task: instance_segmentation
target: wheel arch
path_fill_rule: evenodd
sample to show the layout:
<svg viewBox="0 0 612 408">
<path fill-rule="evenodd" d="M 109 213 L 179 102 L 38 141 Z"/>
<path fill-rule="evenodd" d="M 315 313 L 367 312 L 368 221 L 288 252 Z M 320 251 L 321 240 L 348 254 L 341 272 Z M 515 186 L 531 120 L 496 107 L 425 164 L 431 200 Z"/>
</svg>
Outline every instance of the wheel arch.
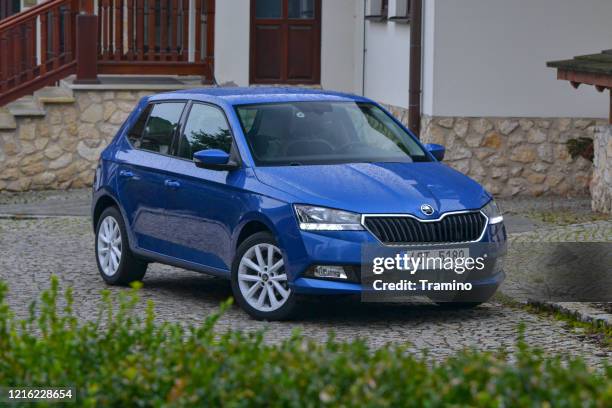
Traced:
<svg viewBox="0 0 612 408">
<path fill-rule="evenodd" d="M 259 232 L 268 232 L 274 234 L 273 229 L 265 222 L 261 220 L 257 219 L 253 219 L 243 223 L 236 236 L 234 240 L 234 251 L 236 251 L 241 244 L 249 237 Z"/>
<path fill-rule="evenodd" d="M 122 214 L 121 209 L 117 201 L 109 195 L 105 194 L 98 198 L 95 204 L 92 214 L 92 219 L 94 230 L 96 229 L 100 217 L 105 210 L 110 207 L 117 207 Z"/>
</svg>

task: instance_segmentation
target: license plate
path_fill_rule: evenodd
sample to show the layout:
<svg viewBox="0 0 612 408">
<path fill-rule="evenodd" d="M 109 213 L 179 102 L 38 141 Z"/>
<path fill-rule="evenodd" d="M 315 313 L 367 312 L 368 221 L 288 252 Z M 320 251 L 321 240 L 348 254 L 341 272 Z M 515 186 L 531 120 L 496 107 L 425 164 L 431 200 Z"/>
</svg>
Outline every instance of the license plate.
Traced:
<svg viewBox="0 0 612 408">
<path fill-rule="evenodd" d="M 440 267 L 449 259 L 453 259 L 466 258 L 470 257 L 470 249 L 467 247 L 463 248 L 445 248 L 425 250 L 404 251 L 400 254 L 403 259 L 405 254 L 407 257 L 414 260 L 410 261 L 405 269 L 410 271 L 414 270 L 414 265 L 417 265 L 416 271 L 433 270 L 443 269 Z"/>
</svg>

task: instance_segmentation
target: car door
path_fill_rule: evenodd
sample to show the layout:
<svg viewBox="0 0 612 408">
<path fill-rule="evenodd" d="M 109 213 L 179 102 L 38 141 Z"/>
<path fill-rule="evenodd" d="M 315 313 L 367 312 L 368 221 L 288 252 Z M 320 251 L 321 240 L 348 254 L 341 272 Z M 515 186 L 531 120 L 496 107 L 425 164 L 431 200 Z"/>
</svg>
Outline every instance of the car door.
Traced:
<svg viewBox="0 0 612 408">
<path fill-rule="evenodd" d="M 216 270 L 222 274 L 230 269 L 232 252 L 231 247 L 231 237 L 233 229 L 245 205 L 241 202 L 245 176 L 242 168 L 230 171 L 197 168 L 192 159 L 195 152 L 208 149 L 219 149 L 231 154 L 239 161 L 230 126 L 222 109 L 214 105 L 194 102 L 189 108 L 189 112 L 177 141 L 178 147 L 175 158 L 171 159 L 167 171 L 171 181 L 177 184 L 172 196 L 172 201 L 168 209 L 168 221 L 171 226 L 169 235 L 172 256 L 180 259 L 207 267 L 212 273 Z"/>
<path fill-rule="evenodd" d="M 167 251 L 167 221 L 166 217 L 167 195 L 172 186 L 166 185 L 165 171 L 169 163 L 174 135 L 178 127 L 185 102 L 165 102 L 150 104 L 127 135 L 132 147 L 118 153 L 117 191 L 132 233 L 132 244 L 136 248 L 163 254 Z"/>
</svg>

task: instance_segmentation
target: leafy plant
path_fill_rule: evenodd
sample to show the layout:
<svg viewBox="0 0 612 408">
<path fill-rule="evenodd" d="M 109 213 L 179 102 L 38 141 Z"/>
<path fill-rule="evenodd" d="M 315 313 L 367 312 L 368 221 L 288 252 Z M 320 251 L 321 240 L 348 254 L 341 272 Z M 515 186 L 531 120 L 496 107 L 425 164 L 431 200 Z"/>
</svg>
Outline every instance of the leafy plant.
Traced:
<svg viewBox="0 0 612 408">
<path fill-rule="evenodd" d="M 95 320 L 81 323 L 72 311 L 72 292 L 68 288 L 61 303 L 58 281 L 53 277 L 50 288 L 41 295 L 40 304 L 31 306 L 29 318 L 16 320 L 5 300 L 7 287 L 0 282 L 0 384 L 7 386 L 71 386 L 77 389 L 79 406 L 266 406 L 388 406 L 478 406 L 482 407 L 523 406 L 581 406 L 606 407 L 612 405 L 612 367 L 608 366 L 598 373 L 592 372 L 580 358 L 546 357 L 543 352 L 531 348 L 519 337 L 516 353 L 511 358 L 503 352 L 492 353 L 467 350 L 441 363 L 433 363 L 425 356 L 415 357 L 403 346 L 390 346 L 372 350 L 359 340 L 347 343 L 335 341 L 333 337 L 324 342 L 309 340 L 297 333 L 279 345 L 265 344 L 263 332 L 249 334 L 238 331 L 216 332 L 214 328 L 220 314 L 210 316 L 198 327 L 184 327 L 177 323 L 154 323 L 153 303 L 148 303 L 144 318 L 137 317 L 133 310 L 139 303 L 136 289 L 121 293 L 116 300 L 107 292 L 103 292 L 104 304 Z M 229 306 L 229 302 L 222 305 L 220 313 Z"/>
<path fill-rule="evenodd" d="M 567 147 L 568 151 L 573 159 L 575 159 L 578 157 L 582 157 L 592 162 L 594 158 L 594 147 L 592 138 L 580 137 L 576 139 L 571 139 L 567 141 Z"/>
</svg>

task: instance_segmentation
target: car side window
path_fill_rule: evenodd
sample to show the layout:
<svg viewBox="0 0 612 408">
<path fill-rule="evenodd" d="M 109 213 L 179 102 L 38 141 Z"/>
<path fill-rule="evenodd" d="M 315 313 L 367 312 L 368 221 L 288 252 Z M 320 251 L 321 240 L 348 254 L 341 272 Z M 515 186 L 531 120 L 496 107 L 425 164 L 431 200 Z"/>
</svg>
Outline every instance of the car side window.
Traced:
<svg viewBox="0 0 612 408">
<path fill-rule="evenodd" d="M 179 143 L 178 156 L 190 160 L 193 158 L 193 154 L 199 151 L 209 149 L 219 149 L 229 154 L 232 147 L 232 134 L 224 113 L 221 109 L 210 105 L 195 103 L 192 106 Z"/>
<path fill-rule="evenodd" d="M 139 142 L 133 145 L 137 148 L 163 154 L 170 154 L 171 147 L 174 134 L 178 126 L 185 103 L 181 102 L 165 102 L 154 104 Z"/>
<path fill-rule="evenodd" d="M 133 126 L 129 131 L 127 136 L 130 142 L 134 147 L 139 148 L 140 146 L 141 139 L 144 128 L 152 107 L 153 106 L 148 104 L 138 118 L 137 122 Z"/>
</svg>

